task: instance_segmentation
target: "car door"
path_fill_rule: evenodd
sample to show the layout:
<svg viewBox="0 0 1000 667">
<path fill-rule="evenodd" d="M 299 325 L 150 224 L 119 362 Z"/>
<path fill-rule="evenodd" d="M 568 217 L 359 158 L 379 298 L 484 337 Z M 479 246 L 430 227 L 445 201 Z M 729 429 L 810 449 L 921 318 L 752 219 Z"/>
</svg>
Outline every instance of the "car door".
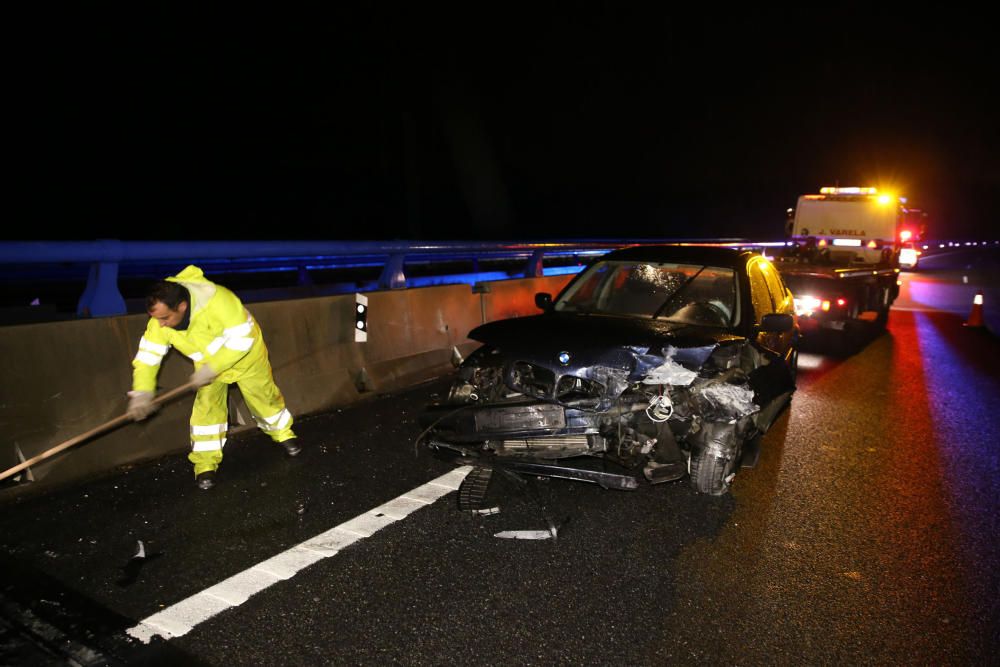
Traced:
<svg viewBox="0 0 1000 667">
<path fill-rule="evenodd" d="M 755 402 L 762 407 L 757 417 L 757 426 L 765 432 L 795 389 L 794 367 L 796 362 L 793 358 L 795 352 L 792 343 L 797 335 L 797 322 L 790 332 L 766 332 L 757 330 L 756 341 L 759 346 L 773 353 L 775 358 L 750 372 L 750 383 L 755 393 Z M 771 313 L 790 314 L 794 319 L 794 307 L 791 293 L 784 285 L 773 266 L 764 257 L 753 257 L 748 264 L 749 283 L 754 310 L 755 324 L 759 327 L 764 316 Z M 772 279 L 769 286 L 769 271 Z"/>
<path fill-rule="evenodd" d="M 749 262 L 747 267 L 751 294 L 751 298 L 754 310 L 754 325 L 759 328 L 764 316 L 771 313 L 779 312 L 767 283 L 766 277 L 762 267 L 763 258 L 755 257 Z M 755 339 L 759 345 L 783 356 L 782 351 L 781 334 L 772 332 L 762 332 L 758 328 Z"/>
<path fill-rule="evenodd" d="M 794 300 L 790 291 L 784 284 L 777 270 L 770 262 L 760 257 L 756 263 L 763 275 L 772 302 L 773 312 L 791 315 L 795 318 Z M 794 344 L 798 336 L 797 324 L 789 331 L 774 335 L 773 345 L 772 349 L 787 358 L 788 352 Z"/>
</svg>

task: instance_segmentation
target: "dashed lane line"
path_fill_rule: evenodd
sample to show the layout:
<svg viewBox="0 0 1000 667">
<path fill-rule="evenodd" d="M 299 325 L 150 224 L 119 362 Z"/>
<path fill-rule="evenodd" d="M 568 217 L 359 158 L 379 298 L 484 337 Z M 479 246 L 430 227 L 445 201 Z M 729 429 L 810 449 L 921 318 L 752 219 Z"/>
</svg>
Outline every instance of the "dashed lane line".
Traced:
<svg viewBox="0 0 1000 667">
<path fill-rule="evenodd" d="M 413 512 L 434 502 L 458 488 L 472 467 L 462 466 L 314 537 L 148 617 L 126 631 L 129 636 L 148 644 L 155 635 L 168 639 L 186 634 L 196 626 L 221 612 L 246 602 L 250 597 L 274 584 L 292 577 L 303 569 L 323 559 L 336 555 L 341 549 L 366 538 L 385 527 L 403 519 Z"/>
</svg>

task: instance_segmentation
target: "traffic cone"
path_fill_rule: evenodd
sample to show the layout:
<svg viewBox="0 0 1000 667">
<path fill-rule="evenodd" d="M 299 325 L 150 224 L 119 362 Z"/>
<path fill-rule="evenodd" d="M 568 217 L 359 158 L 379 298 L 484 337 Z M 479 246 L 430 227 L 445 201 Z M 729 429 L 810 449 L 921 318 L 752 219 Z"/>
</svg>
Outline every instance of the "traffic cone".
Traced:
<svg viewBox="0 0 1000 667">
<path fill-rule="evenodd" d="M 981 291 L 975 294 L 973 302 L 973 306 L 967 321 L 962 325 L 968 327 L 984 327 L 983 312 L 983 295 Z"/>
</svg>

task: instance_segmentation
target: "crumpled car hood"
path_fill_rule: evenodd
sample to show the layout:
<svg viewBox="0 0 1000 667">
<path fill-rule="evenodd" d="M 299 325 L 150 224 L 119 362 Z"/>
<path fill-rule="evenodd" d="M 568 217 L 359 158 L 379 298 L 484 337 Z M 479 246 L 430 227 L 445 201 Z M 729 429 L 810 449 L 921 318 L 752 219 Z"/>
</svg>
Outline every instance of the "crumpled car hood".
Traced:
<svg viewBox="0 0 1000 667">
<path fill-rule="evenodd" d="M 560 394 L 557 387 L 564 376 L 592 381 L 603 387 L 600 409 L 605 410 L 630 384 L 657 377 L 656 383 L 689 385 L 713 351 L 721 344 L 746 340 L 721 329 L 634 318 L 568 314 L 547 314 L 492 322 L 475 329 L 468 335 L 490 347 L 492 359 L 516 363 L 506 371 L 505 382 L 513 389 L 530 395 L 556 397 Z M 542 394 L 533 393 L 521 379 L 538 380 L 545 389 Z"/>
</svg>

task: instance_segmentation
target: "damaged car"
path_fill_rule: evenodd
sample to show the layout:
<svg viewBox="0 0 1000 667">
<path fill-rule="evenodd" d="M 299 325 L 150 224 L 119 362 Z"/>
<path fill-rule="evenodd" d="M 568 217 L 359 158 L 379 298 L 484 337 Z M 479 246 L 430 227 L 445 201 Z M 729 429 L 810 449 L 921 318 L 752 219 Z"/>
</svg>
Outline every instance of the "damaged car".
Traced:
<svg viewBox="0 0 1000 667">
<path fill-rule="evenodd" d="M 727 248 L 667 245 L 630 247 L 603 255 L 574 278 L 556 298 L 541 292 L 534 298 L 542 314 L 487 323 L 472 330 L 468 337 L 483 344 L 462 362 L 446 398 L 427 407 L 420 418 L 425 431 L 421 441 L 435 453 L 474 467 L 460 489 L 459 506 L 475 510 L 481 503 L 492 474 L 498 468 L 508 475 L 554 477 L 592 482 L 607 488 L 627 490 L 688 477 L 695 491 L 718 496 L 727 493 L 738 468 L 756 458 L 756 445 L 789 401 L 795 388 L 799 334 L 792 296 L 767 258 L 755 252 Z"/>
</svg>

